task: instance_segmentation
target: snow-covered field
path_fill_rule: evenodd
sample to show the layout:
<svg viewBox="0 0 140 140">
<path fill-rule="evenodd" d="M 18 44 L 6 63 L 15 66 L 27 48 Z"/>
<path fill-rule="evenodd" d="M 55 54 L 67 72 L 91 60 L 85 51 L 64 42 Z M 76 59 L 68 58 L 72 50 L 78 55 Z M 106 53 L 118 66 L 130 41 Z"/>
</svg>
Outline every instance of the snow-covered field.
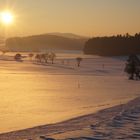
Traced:
<svg viewBox="0 0 140 140">
<path fill-rule="evenodd" d="M 59 122 L 80 116 L 93 113 L 103 109 L 111 107 L 115 105 L 122 104 L 140 95 L 140 81 L 129 81 L 126 74 L 123 72 L 125 64 L 126 57 L 112 57 L 86 56 L 82 54 L 57 54 L 57 58 L 54 64 L 39 64 L 26 58 L 24 62 L 19 62 L 13 61 L 12 54 L 8 54 L 8 56 L 0 56 L 0 131 L 1 133 L 47 124 L 55 123 Z M 73 123 L 66 122 L 57 124 L 52 127 L 51 125 L 47 126 L 42 127 L 27 130 L 0 136 L 0 140 L 12 139 L 13 140 L 21 140 L 28 138 L 35 137 L 35 140 L 43 139 L 43 136 L 48 134 L 52 136 L 51 132 L 53 132 L 53 136 L 56 138 L 62 137 L 62 139 L 69 138 L 72 132 L 68 132 L 74 130 L 75 132 L 73 136 L 82 139 L 81 133 L 85 137 L 90 137 L 92 132 L 92 138 L 94 135 L 93 131 L 96 123 L 98 123 L 98 119 L 104 121 L 107 119 L 111 118 L 111 121 L 117 121 L 112 119 L 113 115 L 109 116 L 108 110 L 98 116 L 100 112 L 96 114 L 94 120 L 86 117 L 80 117 L 79 119 L 69 120 Z M 75 58 L 79 56 L 83 58 L 80 69 L 77 67 Z M 114 112 L 121 112 L 120 115 L 124 112 L 119 109 L 123 106 L 115 107 Z M 102 126 L 98 125 L 95 129 L 99 129 L 99 135 L 102 135 Z M 54 135 L 54 133 L 61 133 L 65 130 L 67 132 L 63 135 Z M 109 122 L 110 124 L 108 129 L 112 129 L 111 127 L 116 124 Z M 65 129 L 63 124 L 66 124 Z M 59 125 L 62 125 L 61 130 Z M 49 128 L 49 131 L 45 130 Z M 80 122 L 79 124 L 75 122 Z"/>
</svg>

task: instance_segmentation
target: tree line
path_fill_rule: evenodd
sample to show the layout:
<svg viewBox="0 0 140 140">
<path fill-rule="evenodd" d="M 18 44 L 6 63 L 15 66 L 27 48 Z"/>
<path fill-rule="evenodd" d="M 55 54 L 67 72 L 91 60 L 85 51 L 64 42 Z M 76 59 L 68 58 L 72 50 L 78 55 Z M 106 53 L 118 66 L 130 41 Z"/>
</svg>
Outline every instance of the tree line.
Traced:
<svg viewBox="0 0 140 140">
<path fill-rule="evenodd" d="M 107 37 L 108 36 L 102 37 L 95 37 L 88 40 L 85 44 L 84 50 L 83 50 L 85 54 L 91 54 L 105 56 L 123 55 L 138 54 L 140 54 L 140 33 L 136 33 L 134 36 L 130 35 L 128 33 L 124 35 L 119 35 Z"/>
</svg>

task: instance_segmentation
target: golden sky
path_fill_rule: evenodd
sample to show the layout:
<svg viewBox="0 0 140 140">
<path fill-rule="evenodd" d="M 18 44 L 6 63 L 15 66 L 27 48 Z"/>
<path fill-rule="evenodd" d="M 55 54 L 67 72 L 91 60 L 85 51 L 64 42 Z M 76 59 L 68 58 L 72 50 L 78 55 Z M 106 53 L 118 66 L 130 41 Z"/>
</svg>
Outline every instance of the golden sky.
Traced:
<svg viewBox="0 0 140 140">
<path fill-rule="evenodd" d="M 0 30 L 2 35 L 4 28 L 7 28 L 6 31 L 9 36 L 23 36 L 36 34 L 40 34 L 52 32 L 68 32 L 86 36 L 100 36 L 116 34 L 123 34 L 127 32 L 133 34 L 140 31 L 140 0 L 0 0 L 0 11 L 7 9 L 11 11 L 14 15 L 14 20 L 13 24 L 7 27 L 3 27 L 0 23 Z"/>
</svg>

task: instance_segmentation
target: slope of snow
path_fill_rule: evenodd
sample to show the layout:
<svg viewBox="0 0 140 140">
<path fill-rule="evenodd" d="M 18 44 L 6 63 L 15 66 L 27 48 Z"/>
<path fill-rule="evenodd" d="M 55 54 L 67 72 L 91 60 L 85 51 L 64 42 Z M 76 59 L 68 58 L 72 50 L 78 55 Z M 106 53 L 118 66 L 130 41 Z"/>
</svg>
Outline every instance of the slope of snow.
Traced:
<svg viewBox="0 0 140 140">
<path fill-rule="evenodd" d="M 92 113 L 107 108 L 120 104 L 125 103 L 130 100 L 140 95 L 139 91 L 140 91 L 139 81 L 129 81 L 126 74 L 123 72 L 125 64 L 126 57 L 112 57 L 86 56 L 82 54 L 57 54 L 57 58 L 54 65 L 50 63 L 46 64 L 37 63 L 34 61 L 30 61 L 29 57 L 25 58 L 23 62 L 18 62 L 14 61 L 13 56 L 15 54 L 9 54 L 4 56 L 0 56 L 0 101 L 0 133 L 6 132 L 39 126 L 45 124 L 50 124 L 59 122 L 80 116 Z M 38 131 L 37 136 L 34 132 L 26 130 L 20 135 L 19 133 L 11 133 L 9 138 L 15 139 L 13 140 L 19 139 L 19 134 L 20 136 L 20 140 L 22 140 L 22 134 L 24 138 L 30 137 L 29 133 L 32 132 L 31 136 L 38 138 L 40 134 L 46 136 L 47 133 L 45 128 L 44 132 L 41 128 L 47 127 L 46 126 L 40 127 L 34 130 Z M 80 68 L 78 68 L 75 58 L 79 56 L 83 58 Z M 66 125 L 65 131 L 70 130 L 74 130 L 70 123 L 69 127 Z M 88 125 L 94 125 L 85 119 L 83 126 L 85 130 L 85 126 L 88 122 Z M 51 129 L 55 134 L 59 130 L 52 126 Z M 78 134 L 82 132 L 77 130 L 78 126 L 74 124 Z M 13 134 L 15 138 L 12 138 L 11 134 Z M 1 139 L 3 135 L 1 135 L 0 139 L 4 140 L 5 138 Z M 59 128 L 57 123 L 56 127 Z M 89 131 L 84 131 L 85 132 L 89 133 Z M 24 56 L 28 56 L 25 53 Z M 81 120 L 77 120 L 78 122 Z"/>
<path fill-rule="evenodd" d="M 4 140 L 8 140 L 12 139 L 17 140 L 49 140 L 53 139 L 60 140 L 115 140 L 122 139 L 131 140 L 135 139 L 139 140 L 140 138 L 140 97 L 137 98 L 125 104 L 120 105 L 106 109 L 100 111 L 94 114 L 87 115 L 73 119 L 59 123 L 50 125 L 36 127 L 31 129 L 22 130 L 0 135 L 0 139 Z"/>
<path fill-rule="evenodd" d="M 62 133 L 63 134 L 57 134 L 53 136 L 54 138 L 59 139 L 66 139 L 71 138 L 74 140 L 90 140 L 88 139 L 97 140 L 107 140 L 111 139 L 113 140 L 122 139 L 131 140 L 135 139 L 139 140 L 140 138 L 140 97 L 127 103 L 128 104 L 121 105 L 107 109 L 103 110 L 98 112 L 95 116 L 89 115 L 87 120 L 91 124 L 88 126 L 84 126 L 84 127 L 77 130 L 74 130 Z M 90 122 L 92 119 L 93 122 Z M 85 116 L 84 119 L 86 118 Z M 94 122 L 95 121 L 96 119 L 96 122 Z"/>
</svg>

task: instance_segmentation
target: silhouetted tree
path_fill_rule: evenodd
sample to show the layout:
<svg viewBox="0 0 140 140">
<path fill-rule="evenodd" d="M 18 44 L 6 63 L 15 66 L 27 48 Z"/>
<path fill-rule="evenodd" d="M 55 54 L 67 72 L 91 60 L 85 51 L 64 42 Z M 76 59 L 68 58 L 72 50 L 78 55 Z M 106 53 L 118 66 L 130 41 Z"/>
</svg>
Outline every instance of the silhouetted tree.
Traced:
<svg viewBox="0 0 140 140">
<path fill-rule="evenodd" d="M 45 63 L 48 63 L 49 55 L 49 53 L 45 53 L 44 56 Z"/>
<path fill-rule="evenodd" d="M 21 61 L 22 55 L 19 53 L 15 55 L 14 58 L 16 61 Z"/>
<path fill-rule="evenodd" d="M 125 37 L 127 38 L 131 37 L 129 33 L 126 33 Z"/>
<path fill-rule="evenodd" d="M 41 55 L 40 54 L 36 54 L 35 59 L 37 62 L 41 62 Z"/>
<path fill-rule="evenodd" d="M 52 64 L 54 64 L 54 59 L 56 58 L 56 54 L 52 52 L 51 52 L 48 57 L 49 57 L 50 61 L 51 59 Z"/>
<path fill-rule="evenodd" d="M 77 66 L 80 67 L 80 62 L 81 64 L 82 58 L 80 57 L 78 57 L 76 58 L 77 62 Z"/>
<path fill-rule="evenodd" d="M 31 53 L 28 55 L 31 60 L 32 60 L 32 59 L 34 55 L 35 54 Z"/>
<path fill-rule="evenodd" d="M 130 55 L 128 59 L 126 64 L 125 71 L 126 72 L 129 74 L 129 78 L 130 80 L 134 80 L 135 77 L 133 76 L 136 76 L 136 79 L 140 79 L 140 62 L 139 58 L 135 55 Z"/>
</svg>

